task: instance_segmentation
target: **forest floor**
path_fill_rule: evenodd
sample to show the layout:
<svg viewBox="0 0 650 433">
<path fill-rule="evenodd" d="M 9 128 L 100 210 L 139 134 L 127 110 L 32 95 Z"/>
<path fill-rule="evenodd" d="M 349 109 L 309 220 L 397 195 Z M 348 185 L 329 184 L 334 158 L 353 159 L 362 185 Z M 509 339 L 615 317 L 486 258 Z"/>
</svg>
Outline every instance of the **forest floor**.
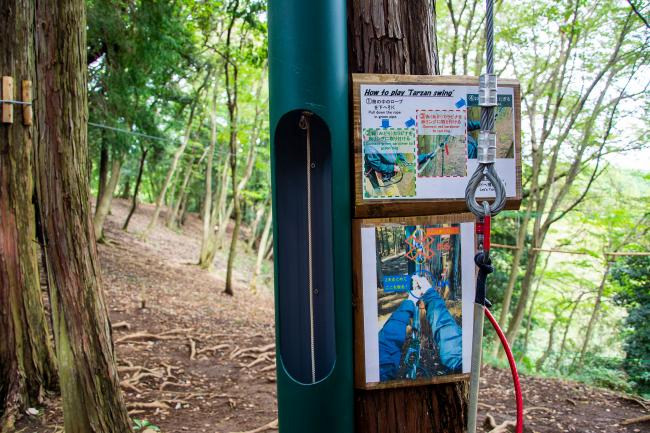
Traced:
<svg viewBox="0 0 650 433">
<path fill-rule="evenodd" d="M 196 264 L 200 245 L 201 222 L 194 215 L 190 215 L 181 233 L 159 226 L 145 242 L 137 235 L 145 228 L 152 211 L 152 206 L 142 205 L 134 216 L 128 233 L 120 229 L 128 208 L 128 202 L 116 199 L 105 229 L 106 243 L 99 246 L 105 292 L 112 322 L 119 369 L 126 401 L 133 419 L 149 421 L 165 433 L 204 432 L 217 433 L 242 432 L 275 422 L 277 415 L 274 362 L 274 315 L 271 282 L 268 277 L 254 291 L 248 283 L 254 255 L 242 252 L 237 263 L 235 297 L 224 295 L 225 252 L 215 258 L 215 272 L 202 271 Z M 553 433 L 560 432 L 650 432 L 648 421 L 622 425 L 623 420 L 649 415 L 647 403 L 631 397 L 569 381 L 530 377 L 522 377 L 522 385 L 526 407 L 527 432 Z M 509 371 L 484 367 L 481 388 L 480 420 L 491 414 L 498 424 L 514 418 L 514 399 Z M 60 400 L 48 400 L 38 416 L 29 416 L 20 423 L 18 431 L 28 433 L 63 432 Z"/>
</svg>

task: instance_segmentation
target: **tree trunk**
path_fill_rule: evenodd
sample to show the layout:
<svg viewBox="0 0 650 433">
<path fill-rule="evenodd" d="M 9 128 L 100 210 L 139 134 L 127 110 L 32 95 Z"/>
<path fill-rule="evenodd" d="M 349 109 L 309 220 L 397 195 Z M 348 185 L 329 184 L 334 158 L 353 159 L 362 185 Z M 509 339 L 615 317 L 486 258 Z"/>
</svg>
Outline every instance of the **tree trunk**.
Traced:
<svg viewBox="0 0 650 433">
<path fill-rule="evenodd" d="M 528 346 L 529 339 L 529 335 L 532 324 L 532 317 L 534 309 L 536 299 L 539 292 L 541 282 L 546 271 L 550 258 L 550 254 L 547 254 L 544 263 L 542 270 L 537 280 L 534 292 L 528 310 L 527 321 L 523 347 L 522 356 L 526 354 Z M 513 267 L 511 272 L 515 272 L 518 270 Z M 499 343 L 498 348 L 503 346 Z M 498 351 L 497 349 L 495 356 L 497 355 Z"/>
<path fill-rule="evenodd" d="M 549 335 L 546 349 L 542 355 L 537 361 L 535 365 L 535 370 L 539 371 L 542 369 L 545 362 L 548 358 L 552 352 L 554 341 L 555 333 L 555 329 L 557 324 L 559 320 L 557 308 L 555 310 L 555 316 L 551 324 L 549 331 Z"/>
<path fill-rule="evenodd" d="M 15 432 L 14 422 L 18 415 L 28 408 L 41 403 L 44 391 L 56 388 L 56 369 L 42 297 L 37 257 L 36 221 L 33 203 L 34 186 L 33 173 L 33 127 L 23 125 L 22 109 L 18 105 L 14 109 L 14 124 L 0 124 L 0 432 Z M 13 37 L 3 39 L 5 43 L 0 54 L 0 72 L 14 78 L 14 95 L 2 95 L 7 99 L 19 99 L 23 80 L 34 81 L 34 53 L 33 49 L 34 13 L 33 1 L 17 1 L 0 3 L 0 28 Z"/>
<path fill-rule="evenodd" d="M 99 168 L 98 187 L 96 201 L 96 211 L 101 197 L 103 196 L 108 179 L 109 163 L 109 150 L 108 146 L 106 142 L 106 133 L 105 129 L 102 129 L 100 134 L 101 136 L 101 143 Z"/>
<path fill-rule="evenodd" d="M 576 312 L 581 300 L 585 293 L 584 292 L 579 295 L 572 308 L 565 327 L 560 347 L 556 361 L 554 367 L 557 370 L 560 366 L 560 364 L 563 359 L 568 334 Z"/>
<path fill-rule="evenodd" d="M 156 225 L 167 190 L 171 182 L 172 177 L 176 170 L 179 161 L 185 150 L 189 141 L 190 134 L 196 106 L 198 99 L 198 94 L 191 106 L 190 113 L 187 123 L 182 143 L 181 144 L 174 154 L 171 164 L 169 168 L 161 190 L 156 200 L 156 204 L 154 212 L 150 221 L 143 235 L 145 239 L 151 231 Z"/>
<path fill-rule="evenodd" d="M 532 284 L 536 269 L 537 262 L 540 253 L 532 248 L 539 247 L 537 243 L 533 242 L 533 247 L 529 249 L 528 256 L 529 254 L 526 270 L 522 281 L 520 297 L 518 302 L 517 307 L 509 324 L 506 334 L 507 339 L 510 344 L 514 345 L 525 311 L 528 301 Z"/>
<path fill-rule="evenodd" d="M 577 365 L 578 369 L 582 369 L 589 344 L 591 340 L 594 328 L 597 321 L 601 306 L 604 289 L 606 284 L 610 269 L 612 263 L 608 262 L 603 273 L 592 312 L 589 320 Z"/>
<path fill-rule="evenodd" d="M 539 285 L 537 285 L 532 297 L 531 302 L 529 306 L 527 317 L 526 327 L 524 335 L 524 341 L 523 345 L 520 359 L 526 354 L 528 349 L 529 337 L 532 326 L 532 321 L 534 308 L 536 299 L 539 292 Z M 499 352 L 498 348 L 493 352 L 495 357 Z M 496 344 L 500 344 L 500 341 L 493 344 L 496 346 Z"/>
<path fill-rule="evenodd" d="M 180 217 L 181 211 L 184 200 L 186 200 L 188 192 L 187 189 L 194 172 L 195 165 L 200 165 L 207 154 L 209 149 L 206 148 L 200 158 L 193 158 L 189 164 L 186 170 L 177 201 L 170 215 L 168 223 L 168 227 L 172 228 L 177 226 L 177 221 Z"/>
<path fill-rule="evenodd" d="M 66 433 L 131 433 L 130 422 L 120 389 L 111 338 L 111 330 L 101 285 L 100 269 L 90 211 L 90 193 L 87 181 L 87 117 L 86 18 L 83 0 L 60 2 L 37 0 L 35 26 L 37 78 L 35 101 L 36 136 L 40 138 L 35 146 L 38 200 L 45 243 L 45 249 L 57 358 L 59 362 L 59 378 L 63 402 L 64 426 Z"/>
<path fill-rule="evenodd" d="M 273 232 L 271 231 L 269 238 L 267 249 L 266 254 L 265 252 L 264 259 L 267 260 L 272 260 L 274 251 L 273 248 Z"/>
<path fill-rule="evenodd" d="M 252 250 L 257 240 L 257 232 L 261 221 L 264 215 L 267 203 L 263 202 L 259 207 L 256 212 L 253 220 L 250 226 L 250 234 L 247 245 L 248 249 Z"/>
<path fill-rule="evenodd" d="M 514 253 L 511 266 L 511 269 L 502 304 L 502 309 L 500 314 L 498 323 L 502 328 L 506 328 L 513 293 L 514 289 L 519 273 L 518 273 L 521 260 L 524 250 L 524 244 L 527 232 L 529 219 L 530 219 L 530 211 L 532 207 L 532 202 L 527 205 L 526 215 L 520 225 L 518 232 L 516 246 L 517 248 Z"/>
<path fill-rule="evenodd" d="M 349 55 L 349 69 L 351 73 L 438 74 L 438 54 L 435 42 L 435 9 L 432 1 L 408 2 L 397 2 L 393 0 L 369 0 L 364 2 L 348 1 Z M 467 395 L 467 382 L 453 383 L 371 391 L 355 390 L 356 410 L 356 433 L 367 433 L 407 431 L 411 433 L 435 432 L 446 433 L 460 433 L 464 431 L 466 423 Z"/>
<path fill-rule="evenodd" d="M 176 225 L 177 216 L 180 209 L 183 198 L 184 195 L 191 176 L 195 160 L 192 159 L 188 162 L 179 191 L 178 192 L 178 196 L 175 201 L 170 207 L 168 211 L 169 213 L 166 224 L 168 228 L 174 228 Z"/>
<path fill-rule="evenodd" d="M 237 170 L 236 141 L 237 141 L 236 132 L 236 117 L 231 114 L 230 123 L 231 132 L 230 133 L 230 150 L 231 148 L 230 160 L 231 180 L 233 192 L 233 204 L 234 224 L 227 263 L 226 278 L 224 293 L 232 296 L 234 294 L 233 285 L 233 274 L 234 262 L 236 254 L 236 250 L 241 222 L 240 201 L 236 174 Z"/>
<path fill-rule="evenodd" d="M 400 2 L 393 0 L 368 0 L 366 1 L 348 1 L 348 16 L 349 72 L 354 73 L 381 73 L 435 75 L 439 74 L 438 52 L 436 43 L 434 2 L 430 0 L 414 2 Z"/>
<path fill-rule="evenodd" d="M 130 176 L 126 178 L 120 197 L 122 199 L 128 199 L 131 195 L 130 191 L 131 185 L 131 178 Z"/>
<path fill-rule="evenodd" d="M 535 288 L 528 310 L 526 327 L 522 352 L 523 357 L 527 352 L 530 331 L 532 326 L 532 317 L 534 309 L 536 299 L 539 292 L 540 286 L 547 268 L 548 263 L 551 255 L 547 253 L 542 270 L 537 280 Z M 496 348 L 494 355 L 496 357 L 499 352 L 499 348 L 503 349 L 499 341 L 495 344 Z M 517 267 L 513 267 L 510 272 L 517 272 Z"/>
<path fill-rule="evenodd" d="M 190 191 L 186 191 L 182 198 L 181 204 L 178 217 L 178 221 L 179 227 L 181 227 L 185 225 L 187 215 L 188 211 L 188 202 L 189 204 L 191 189 Z"/>
<path fill-rule="evenodd" d="M 122 229 L 126 231 L 128 228 L 129 222 L 137 207 L 138 200 L 137 199 L 141 182 L 147 153 L 149 149 L 143 147 L 140 160 L 138 173 L 132 199 L 132 204 Z"/>
<path fill-rule="evenodd" d="M 240 197 L 240 192 L 244 190 L 252 174 L 256 157 L 256 148 L 261 126 L 260 118 L 262 113 L 261 94 L 264 80 L 259 81 L 255 94 L 255 114 L 253 122 L 253 129 L 249 141 L 249 146 L 245 170 L 241 180 L 237 184 L 237 121 L 238 69 L 234 64 L 231 72 L 227 61 L 225 67 L 226 88 L 228 97 L 228 102 L 230 126 L 230 160 L 232 188 L 232 197 L 234 224 L 227 263 L 225 293 L 233 295 L 233 269 L 242 216 Z M 226 217 L 225 221 L 226 227 L 228 222 Z M 229 73 L 232 72 L 232 79 Z"/>
<path fill-rule="evenodd" d="M 213 168 L 214 152 L 216 144 L 217 128 L 217 85 L 215 80 L 212 98 L 210 112 L 211 131 L 206 168 L 203 206 L 202 211 L 202 219 L 203 225 L 200 255 L 198 265 L 203 269 L 208 269 L 211 265 L 215 255 L 209 253 L 213 250 L 214 236 L 214 224 L 212 218 L 212 172 Z"/>
<path fill-rule="evenodd" d="M 111 175 L 110 179 L 104 188 L 104 192 L 100 198 L 99 198 L 93 220 L 94 233 L 97 241 L 103 240 L 103 227 L 105 219 L 109 212 L 116 187 L 119 181 L 122 161 L 116 158 L 112 161 L 111 170 Z"/>
<path fill-rule="evenodd" d="M 215 235 L 215 239 L 214 248 L 219 250 L 223 248 L 225 241 L 225 236 L 233 211 L 233 207 L 234 203 L 231 199 L 223 208 L 220 215 L 218 227 L 217 231 Z"/>
<path fill-rule="evenodd" d="M 223 223 L 222 220 L 224 213 L 225 200 L 227 195 L 228 177 L 227 161 L 225 160 L 218 185 L 218 189 L 214 191 L 212 198 L 212 209 L 210 215 L 210 226 L 211 234 L 206 244 L 206 248 L 200 264 L 201 268 L 208 269 L 211 267 L 218 248 L 217 237 L 217 231 L 221 229 Z"/>
<path fill-rule="evenodd" d="M 272 224 L 272 214 L 271 207 L 269 207 L 265 224 L 263 229 L 258 247 L 256 263 L 255 268 L 253 275 L 251 279 L 251 285 L 252 289 L 255 289 L 257 284 L 257 278 L 261 272 L 262 265 L 265 254 L 269 245 L 270 240 L 270 236 Z"/>
</svg>

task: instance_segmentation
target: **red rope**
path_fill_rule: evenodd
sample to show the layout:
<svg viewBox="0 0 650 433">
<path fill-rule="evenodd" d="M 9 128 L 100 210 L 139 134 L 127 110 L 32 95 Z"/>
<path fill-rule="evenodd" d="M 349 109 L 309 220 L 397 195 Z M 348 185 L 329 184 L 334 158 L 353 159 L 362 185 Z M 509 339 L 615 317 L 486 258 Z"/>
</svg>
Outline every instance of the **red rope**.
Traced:
<svg viewBox="0 0 650 433">
<path fill-rule="evenodd" d="M 514 358 L 506 337 L 493 316 L 486 306 L 484 310 L 487 317 L 491 323 L 499 337 L 507 356 L 513 378 L 516 400 L 516 433 L 523 433 L 523 399 L 520 382 Z"/>
</svg>

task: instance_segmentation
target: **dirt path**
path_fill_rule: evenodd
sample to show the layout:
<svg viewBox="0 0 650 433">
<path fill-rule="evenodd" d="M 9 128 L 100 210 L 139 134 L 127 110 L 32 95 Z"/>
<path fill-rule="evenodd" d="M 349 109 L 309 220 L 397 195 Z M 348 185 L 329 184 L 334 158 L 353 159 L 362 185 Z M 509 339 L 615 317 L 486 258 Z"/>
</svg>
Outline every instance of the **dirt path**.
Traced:
<svg viewBox="0 0 650 433">
<path fill-rule="evenodd" d="M 235 297 L 223 295 L 224 279 L 218 272 L 211 274 L 194 265 L 198 256 L 200 221 L 191 215 L 181 234 L 159 227 L 145 243 L 138 235 L 147 223 L 152 208 L 146 206 L 135 215 L 128 234 L 119 229 L 128 209 L 125 201 L 116 200 L 106 228 L 108 244 L 99 246 L 105 290 L 113 325 L 119 368 L 127 403 L 134 419 L 147 419 L 166 433 L 200 432 L 221 433 L 245 431 L 265 424 L 277 418 L 274 361 L 273 298 L 268 279 L 254 294 L 248 284 L 252 255 L 242 255 L 237 266 Z M 525 420 L 533 432 L 607 432 L 650 432 L 650 424 L 619 425 L 622 420 L 649 414 L 638 403 L 620 398 L 616 394 L 571 382 L 525 377 L 523 385 L 528 412 Z M 494 416 L 498 424 L 514 417 L 509 371 L 485 368 L 481 396 L 481 420 L 488 413 Z M 24 432 L 61 432 L 61 416 L 56 399 L 46 407 L 43 415 L 23 422 Z M 216 258 L 215 269 L 224 269 L 224 257 L 222 253 Z"/>
</svg>

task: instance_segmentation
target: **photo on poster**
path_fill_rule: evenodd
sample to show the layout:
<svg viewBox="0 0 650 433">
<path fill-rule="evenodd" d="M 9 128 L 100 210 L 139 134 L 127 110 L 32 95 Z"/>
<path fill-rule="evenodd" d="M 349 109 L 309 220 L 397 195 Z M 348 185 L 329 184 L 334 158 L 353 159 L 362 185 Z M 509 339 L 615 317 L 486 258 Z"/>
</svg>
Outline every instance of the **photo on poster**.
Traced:
<svg viewBox="0 0 650 433">
<path fill-rule="evenodd" d="M 414 197 L 416 193 L 415 128 L 368 128 L 363 130 L 363 159 L 364 197 L 369 198 L 400 197 Z"/>
<path fill-rule="evenodd" d="M 379 380 L 384 381 L 427 379 L 463 372 L 461 245 L 460 224 L 411 225 L 386 224 L 375 227 L 375 245 L 377 281 L 377 323 Z"/>
<path fill-rule="evenodd" d="M 496 157 L 499 159 L 509 159 L 514 158 L 515 146 L 513 122 L 513 97 L 509 94 L 497 94 L 497 103 L 495 123 L 495 128 L 497 143 L 497 153 Z M 477 159 L 478 136 L 480 129 L 480 113 L 481 109 L 478 105 L 478 94 L 468 94 L 467 123 L 468 159 Z"/>
<path fill-rule="evenodd" d="M 417 173 L 418 177 L 442 177 L 467 176 L 467 156 L 465 143 L 466 135 L 418 135 L 418 162 Z"/>
<path fill-rule="evenodd" d="M 465 177 L 467 173 L 466 114 L 465 109 L 447 110 L 417 110 L 417 128 L 418 132 L 417 143 L 417 172 L 418 178 L 431 177 Z"/>
</svg>

